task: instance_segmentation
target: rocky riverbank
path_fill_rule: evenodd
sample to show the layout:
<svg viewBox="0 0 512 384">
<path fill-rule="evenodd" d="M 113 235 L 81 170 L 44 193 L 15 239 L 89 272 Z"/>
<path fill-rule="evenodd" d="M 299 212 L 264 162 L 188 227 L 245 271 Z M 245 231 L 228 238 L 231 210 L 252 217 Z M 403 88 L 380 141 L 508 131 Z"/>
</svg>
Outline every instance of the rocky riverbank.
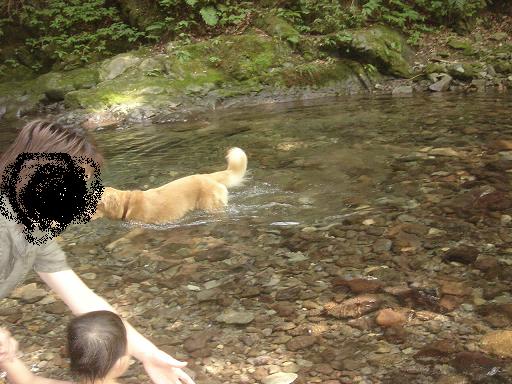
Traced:
<svg viewBox="0 0 512 384">
<path fill-rule="evenodd" d="M 162 47 L 148 47 L 122 54 L 101 62 L 67 72 L 51 72 L 33 79 L 3 82 L 0 86 L 0 112 L 6 119 L 34 114 L 54 114 L 68 122 L 79 122 L 90 128 L 144 121 L 161 122 L 185 119 L 195 112 L 238 105 L 245 105 L 365 92 L 405 95 L 415 92 L 478 91 L 493 88 L 503 91 L 512 84 L 512 39 L 506 28 L 511 19 L 507 15 L 495 23 L 495 29 L 478 29 L 470 36 L 459 36 L 452 32 L 442 31 L 425 37 L 418 47 L 412 49 L 401 34 L 385 26 L 379 25 L 326 36 L 302 36 L 292 26 L 274 15 L 254 22 L 255 26 L 233 35 L 223 35 L 212 39 L 184 44 L 172 42 Z M 12 74 L 13 80 L 27 77 L 18 71 Z"/>
</svg>

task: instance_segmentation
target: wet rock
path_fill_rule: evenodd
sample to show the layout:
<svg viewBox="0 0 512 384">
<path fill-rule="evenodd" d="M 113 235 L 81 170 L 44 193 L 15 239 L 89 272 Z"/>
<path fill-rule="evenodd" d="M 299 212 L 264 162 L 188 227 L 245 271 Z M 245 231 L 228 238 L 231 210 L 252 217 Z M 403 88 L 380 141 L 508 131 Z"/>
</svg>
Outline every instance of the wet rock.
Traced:
<svg viewBox="0 0 512 384">
<path fill-rule="evenodd" d="M 379 253 L 383 253 L 388 252 L 391 250 L 392 244 L 393 244 L 391 240 L 384 238 L 380 238 L 375 241 L 372 248 L 374 252 Z"/>
<path fill-rule="evenodd" d="M 495 150 L 500 151 L 512 151 L 512 140 L 504 139 L 500 139 L 494 141 L 489 144 L 489 147 Z"/>
<path fill-rule="evenodd" d="M 434 148 L 429 151 L 429 154 L 436 156 L 455 157 L 461 157 L 461 154 L 452 148 L 448 147 L 444 147 L 446 148 Z"/>
<path fill-rule="evenodd" d="M 342 303 L 331 302 L 324 305 L 324 311 L 329 315 L 338 318 L 356 318 L 379 309 L 380 301 L 377 296 L 371 295 L 361 295 L 341 302 Z"/>
<path fill-rule="evenodd" d="M 10 297 L 21 300 L 25 303 L 29 303 L 29 304 L 37 302 L 47 296 L 47 291 L 43 289 L 37 287 L 37 283 L 32 283 L 18 288 L 13 291 Z"/>
<path fill-rule="evenodd" d="M 401 304 L 405 306 L 412 307 L 418 309 L 426 309 L 430 311 L 437 312 L 441 311 L 443 309 L 440 305 L 440 299 L 435 289 L 421 288 L 412 288 L 408 289 L 402 289 L 395 293 Z"/>
<path fill-rule="evenodd" d="M 431 357 L 435 358 L 446 357 L 451 357 L 452 355 L 460 350 L 460 347 L 456 340 L 448 339 L 440 339 L 442 340 L 437 340 L 425 346 L 415 355 L 415 359 L 420 359 L 424 360 Z"/>
<path fill-rule="evenodd" d="M 512 358 L 512 331 L 501 330 L 499 331 L 492 332 L 484 336 L 481 340 L 481 345 L 483 349 L 487 352 L 495 355 L 502 358 Z"/>
<path fill-rule="evenodd" d="M 271 307 L 276 311 L 279 316 L 283 317 L 287 317 L 291 316 L 295 314 L 295 305 L 291 303 L 285 302 L 278 302 Z"/>
<path fill-rule="evenodd" d="M 439 384 L 470 384 L 470 382 L 468 378 L 464 376 L 460 375 L 447 375 L 449 376 L 444 376 L 440 377 L 438 382 L 436 383 Z"/>
<path fill-rule="evenodd" d="M 507 327 L 511 325 L 512 319 L 512 303 L 505 303 L 503 304 L 488 304 L 477 307 L 477 313 L 484 318 L 486 322 L 497 328 Z M 493 298 L 497 294 L 492 294 Z"/>
<path fill-rule="evenodd" d="M 279 290 L 276 294 L 276 300 L 289 301 L 296 300 L 300 298 L 300 296 L 302 289 L 301 287 L 297 286 L 298 287 L 293 287 L 281 290 Z"/>
<path fill-rule="evenodd" d="M 250 323 L 254 320 L 254 314 L 246 311 L 236 311 L 231 309 L 227 309 L 223 313 L 216 317 L 216 321 L 222 322 L 228 324 L 240 324 L 242 325 Z"/>
<path fill-rule="evenodd" d="M 332 283 L 334 287 L 342 286 L 347 287 L 354 293 L 372 293 L 379 292 L 383 286 L 383 283 L 376 279 L 366 279 L 360 278 L 352 279 L 348 280 L 340 278 L 335 278 Z"/>
<path fill-rule="evenodd" d="M 208 341 L 217 333 L 213 330 L 206 330 L 208 331 L 197 332 L 191 336 L 186 339 L 183 344 L 184 350 L 188 352 L 193 352 L 197 350 L 204 349 L 207 345 Z"/>
<path fill-rule="evenodd" d="M 379 311 L 377 315 L 376 320 L 377 324 L 382 327 L 391 327 L 396 326 L 403 325 L 407 320 L 406 316 L 402 313 L 390 308 L 386 308 Z"/>
<path fill-rule="evenodd" d="M 262 384 L 290 384 L 294 382 L 298 377 L 298 375 L 294 373 L 279 372 L 268 376 L 261 380 Z"/>
<path fill-rule="evenodd" d="M 68 307 L 62 302 L 61 301 L 57 301 L 57 302 L 47 305 L 44 308 L 45 312 L 53 314 L 60 315 L 64 314 L 70 311 Z"/>
<path fill-rule="evenodd" d="M 461 373 L 472 374 L 481 374 L 485 375 L 494 368 L 503 366 L 502 362 L 489 356 L 479 352 L 471 352 L 466 351 L 457 353 L 451 363 L 451 364 L 457 371 Z"/>
<path fill-rule="evenodd" d="M 313 345 L 317 342 L 317 337 L 313 336 L 297 336 L 293 338 L 286 344 L 287 349 L 291 351 L 298 351 L 309 347 Z"/>
<path fill-rule="evenodd" d="M 223 291 L 219 288 L 213 288 L 211 289 L 206 289 L 201 291 L 197 293 L 197 298 L 199 302 L 213 301 L 215 300 L 223 294 Z"/>
<path fill-rule="evenodd" d="M 466 296 L 470 295 L 472 291 L 471 288 L 467 287 L 465 283 L 464 282 L 450 281 L 444 281 L 442 282 L 441 283 L 441 293 L 446 295 L 461 296 Z"/>
<path fill-rule="evenodd" d="M 413 93 L 413 87 L 411 86 L 398 86 L 392 90 L 392 95 L 396 96 L 399 95 L 409 95 Z"/>
<path fill-rule="evenodd" d="M 453 79 L 450 75 L 445 74 L 442 78 L 433 84 L 430 85 L 429 88 L 431 91 L 438 92 L 444 92 L 449 90 L 450 86 L 451 83 Z"/>
<path fill-rule="evenodd" d="M 464 264 L 471 264 L 475 262 L 479 255 L 479 251 L 476 247 L 464 245 L 449 249 L 443 256 L 443 260 L 450 262 L 458 262 Z"/>
</svg>

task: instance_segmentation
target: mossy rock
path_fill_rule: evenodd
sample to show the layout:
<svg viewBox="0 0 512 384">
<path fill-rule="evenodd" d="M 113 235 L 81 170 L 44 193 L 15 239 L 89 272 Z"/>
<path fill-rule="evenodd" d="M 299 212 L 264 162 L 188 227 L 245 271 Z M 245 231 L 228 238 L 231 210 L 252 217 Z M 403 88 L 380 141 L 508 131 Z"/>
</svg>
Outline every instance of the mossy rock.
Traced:
<svg viewBox="0 0 512 384">
<path fill-rule="evenodd" d="M 340 60 L 321 61 L 317 61 L 288 68 L 284 68 L 280 71 L 279 76 L 282 80 L 283 85 L 287 87 L 305 86 L 312 87 L 322 87 L 331 84 L 346 81 L 350 81 L 359 82 L 357 73 L 354 70 L 353 64 L 348 61 Z"/>
<path fill-rule="evenodd" d="M 23 65 L 18 65 L 14 67 L 9 65 L 0 65 L 0 81 L 21 81 L 28 80 L 32 79 L 36 77 L 36 75 L 33 70 Z"/>
<path fill-rule="evenodd" d="M 301 37 L 300 34 L 293 26 L 283 19 L 275 15 L 267 14 L 256 19 L 255 24 L 256 26 L 264 31 L 271 36 L 287 41 L 293 45 L 299 43 Z"/>
<path fill-rule="evenodd" d="M 425 68 L 425 72 L 426 74 L 439 73 L 443 73 L 447 72 L 447 69 L 445 64 L 441 63 L 428 63 Z"/>
<path fill-rule="evenodd" d="M 213 68 L 238 81 L 246 81 L 263 75 L 274 68 L 283 65 L 285 61 L 293 58 L 291 48 L 285 43 L 277 39 L 253 33 L 236 36 L 222 36 L 203 42 L 190 45 L 179 50 L 173 47 L 168 48 L 168 52 L 176 56 L 178 50 L 181 52 L 185 51 L 189 61 L 193 63 L 199 61 L 210 68 Z"/>
<path fill-rule="evenodd" d="M 468 39 L 454 38 L 450 38 L 447 43 L 448 46 L 456 50 L 462 51 L 463 54 L 469 56 L 474 55 L 476 52 L 471 43 Z"/>
<path fill-rule="evenodd" d="M 64 100 L 66 94 L 77 89 L 88 88 L 94 87 L 99 82 L 99 77 L 98 70 L 94 67 L 82 68 L 66 72 L 50 72 L 40 76 L 32 82 L 31 91 L 32 92 L 46 95 L 47 101 L 59 101 Z"/>
<path fill-rule="evenodd" d="M 410 63 L 413 52 L 407 43 L 405 38 L 398 32 L 386 26 L 380 25 L 367 28 L 347 31 L 343 35 L 341 39 L 334 37 L 339 55 L 355 59 L 363 63 L 375 65 L 382 73 L 400 77 L 409 77 L 411 74 L 411 67 Z"/>
<path fill-rule="evenodd" d="M 141 62 L 145 52 L 139 50 L 120 54 L 102 62 L 100 69 L 100 81 L 106 81 L 114 79 L 122 74 L 127 70 L 132 67 L 139 65 Z"/>
<path fill-rule="evenodd" d="M 453 64 L 448 67 L 448 73 L 454 78 L 463 81 L 468 81 L 478 77 L 478 73 L 484 69 L 480 64 L 476 63 L 463 63 L 461 64 Z"/>
<path fill-rule="evenodd" d="M 510 61 L 501 60 L 494 63 L 493 62 L 493 66 L 496 72 L 501 74 L 506 75 L 512 74 L 512 62 Z"/>
</svg>

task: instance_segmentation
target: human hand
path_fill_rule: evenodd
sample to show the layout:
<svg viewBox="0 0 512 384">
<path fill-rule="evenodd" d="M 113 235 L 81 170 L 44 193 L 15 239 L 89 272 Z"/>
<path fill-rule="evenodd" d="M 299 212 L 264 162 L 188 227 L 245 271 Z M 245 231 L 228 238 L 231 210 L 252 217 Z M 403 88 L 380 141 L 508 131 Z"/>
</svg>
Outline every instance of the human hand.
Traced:
<svg viewBox="0 0 512 384">
<path fill-rule="evenodd" d="M 0 328 L 0 364 L 4 361 L 9 361 L 16 357 L 16 354 L 18 350 L 18 343 L 11 335 L 9 331 L 3 328 Z"/>
<path fill-rule="evenodd" d="M 154 384 L 195 384 L 188 374 L 182 370 L 186 365 L 188 363 L 176 360 L 161 350 L 157 349 L 152 353 L 142 362 L 147 373 L 152 380 Z"/>
</svg>

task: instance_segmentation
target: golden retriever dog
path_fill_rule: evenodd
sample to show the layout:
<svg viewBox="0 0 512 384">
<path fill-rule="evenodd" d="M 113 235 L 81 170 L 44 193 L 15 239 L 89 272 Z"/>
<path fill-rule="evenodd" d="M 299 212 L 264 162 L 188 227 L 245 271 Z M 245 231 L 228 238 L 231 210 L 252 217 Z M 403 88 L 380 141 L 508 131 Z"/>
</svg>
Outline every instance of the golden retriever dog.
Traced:
<svg viewBox="0 0 512 384">
<path fill-rule="evenodd" d="M 106 187 L 98 205 L 95 213 L 92 217 L 93 220 L 103 217 L 116 220 L 123 220 L 151 224 L 159 224 L 171 222 L 181 218 L 192 210 L 218 211 L 226 206 L 228 201 L 228 188 L 238 185 L 242 182 L 247 168 L 247 156 L 242 149 L 233 146 L 226 155 L 227 169 L 222 171 L 206 174 L 195 174 L 178 179 L 157 188 L 144 191 L 140 190 L 131 190 L 127 191 Z"/>
</svg>

